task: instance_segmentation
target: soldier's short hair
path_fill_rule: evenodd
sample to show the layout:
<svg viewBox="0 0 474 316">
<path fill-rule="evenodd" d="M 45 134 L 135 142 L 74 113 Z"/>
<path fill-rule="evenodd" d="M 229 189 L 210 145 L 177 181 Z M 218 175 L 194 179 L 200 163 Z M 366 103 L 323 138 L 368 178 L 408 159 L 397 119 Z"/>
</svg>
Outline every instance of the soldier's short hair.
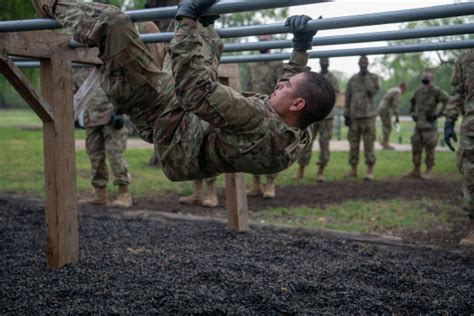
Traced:
<svg viewBox="0 0 474 316">
<path fill-rule="evenodd" d="M 305 106 L 299 116 L 299 128 L 304 129 L 314 122 L 320 121 L 330 114 L 335 104 L 335 91 L 331 83 L 322 75 L 318 73 L 310 71 L 304 71 L 304 80 L 302 80 L 296 91 L 297 97 L 303 98 L 305 101 Z"/>
</svg>

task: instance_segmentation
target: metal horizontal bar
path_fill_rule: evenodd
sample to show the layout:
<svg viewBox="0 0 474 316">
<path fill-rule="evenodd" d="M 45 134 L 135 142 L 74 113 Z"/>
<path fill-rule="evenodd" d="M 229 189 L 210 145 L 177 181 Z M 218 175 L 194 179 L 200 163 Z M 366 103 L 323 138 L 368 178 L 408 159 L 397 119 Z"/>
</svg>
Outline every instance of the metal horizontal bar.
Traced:
<svg viewBox="0 0 474 316">
<path fill-rule="evenodd" d="M 369 33 L 316 37 L 313 40 L 313 45 L 316 46 L 345 44 L 368 42 L 411 39 L 429 37 L 448 36 L 474 33 L 474 23 L 469 23 L 467 24 L 453 25 L 436 27 L 432 27 L 416 29 L 410 29 L 390 31 Z M 292 40 L 275 40 L 273 41 L 267 41 L 232 44 L 226 44 L 224 47 L 224 52 L 277 49 L 292 48 Z"/>
<path fill-rule="evenodd" d="M 372 47 L 335 50 L 313 51 L 308 53 L 310 58 L 333 57 L 340 57 L 353 56 L 368 55 L 391 54 L 408 53 L 445 50 L 474 48 L 474 40 L 465 40 L 463 41 L 454 41 L 433 43 L 406 45 L 392 46 Z M 281 60 L 285 60 L 289 59 L 290 55 L 289 53 L 282 53 L 278 54 L 265 54 L 241 56 L 223 56 L 220 63 L 232 63 L 257 62 Z"/>
<path fill-rule="evenodd" d="M 462 41 L 455 41 L 407 45 L 373 47 L 336 50 L 329 50 L 309 52 L 309 58 L 332 57 L 340 57 L 353 56 L 368 55 L 389 54 L 408 53 L 445 50 L 474 48 L 474 40 L 466 40 Z M 239 56 L 223 56 L 220 63 L 233 63 L 256 62 L 283 60 L 289 59 L 290 55 L 289 53 L 282 53 L 278 54 L 266 54 Z M 39 67 L 39 61 L 15 61 L 15 63 L 18 67 L 25 68 L 34 68 Z M 89 65 L 72 64 L 74 67 L 89 66 Z"/>
<path fill-rule="evenodd" d="M 332 29 L 402 22 L 449 17 L 460 16 L 474 14 L 474 2 L 472 3 L 462 3 L 429 7 L 414 9 L 349 16 L 313 20 L 308 23 L 310 28 L 319 30 L 326 29 Z M 382 37 L 382 32 L 373 34 L 365 39 L 363 34 L 337 37 L 315 37 L 316 45 L 327 45 L 384 40 L 424 37 L 431 31 L 427 30 L 420 30 L 417 36 L 407 37 L 410 32 L 416 32 L 407 30 L 406 33 L 398 33 L 388 34 L 386 39 L 377 39 Z M 284 26 L 284 23 L 273 23 L 273 24 L 228 28 L 221 28 L 216 30 L 220 37 L 226 38 L 252 36 L 269 34 L 288 33 L 288 28 Z M 145 43 L 162 42 L 170 42 L 175 33 L 169 32 L 149 34 L 142 34 L 141 37 Z M 261 48 L 251 48 L 252 43 L 247 43 L 249 48 L 235 49 L 229 47 L 227 51 L 239 51 L 257 49 Z M 452 25 L 453 29 L 446 28 L 445 32 L 449 33 L 458 26 L 460 34 L 466 34 L 459 25 Z M 277 46 L 269 48 L 287 48 L 287 42 L 281 41 Z M 71 41 L 71 47 L 81 47 L 80 43 Z M 470 29 L 470 24 L 464 29 Z M 240 47 L 238 43 L 235 47 Z M 442 36 L 442 34 L 436 36 Z"/>
<path fill-rule="evenodd" d="M 260 10 L 302 5 L 326 2 L 331 2 L 327 0 L 278 0 L 274 1 L 262 0 L 220 0 L 205 13 L 210 14 L 220 14 Z M 28 20 L 24 20 L 4 21 L 0 22 L 0 32 L 13 32 L 39 30 L 54 29 L 61 28 L 60 24 L 56 21 L 51 19 L 32 19 Z M 150 21 L 164 19 L 174 18 L 177 10 L 177 5 L 168 7 L 140 10 L 134 10 L 125 12 L 135 22 Z"/>
<path fill-rule="evenodd" d="M 433 19 L 469 15 L 474 14 L 474 2 L 469 3 L 460 3 L 420 8 L 368 14 L 318 19 L 313 20 L 308 22 L 308 28 L 314 30 L 334 29 L 343 28 L 384 24 Z M 284 26 L 284 23 L 272 23 L 274 24 L 258 25 L 245 27 L 238 27 L 219 29 L 218 32 L 221 37 L 231 37 L 254 36 L 259 35 L 288 33 L 288 28 Z"/>
</svg>

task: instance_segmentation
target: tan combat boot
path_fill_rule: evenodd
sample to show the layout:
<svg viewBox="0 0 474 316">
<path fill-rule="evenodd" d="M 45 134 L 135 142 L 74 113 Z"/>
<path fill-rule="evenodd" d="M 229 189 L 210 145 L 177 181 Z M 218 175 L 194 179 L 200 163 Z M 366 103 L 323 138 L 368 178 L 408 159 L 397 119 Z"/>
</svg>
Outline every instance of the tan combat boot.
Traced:
<svg viewBox="0 0 474 316">
<path fill-rule="evenodd" d="M 130 208 L 132 205 L 132 198 L 130 193 L 128 189 L 128 184 L 119 184 L 118 189 L 118 193 L 117 198 L 113 201 L 112 205 L 113 207 L 126 208 Z"/>
<path fill-rule="evenodd" d="M 54 18 L 54 10 L 56 6 L 57 2 L 57 0 L 32 0 L 32 4 L 35 10 L 41 18 Z"/>
<path fill-rule="evenodd" d="M 404 177 L 408 178 L 412 178 L 421 179 L 421 175 L 420 166 L 414 166 L 414 168 L 411 172 L 404 174 Z"/>
<path fill-rule="evenodd" d="M 202 205 L 206 207 L 213 208 L 217 207 L 218 203 L 218 199 L 215 186 L 215 180 L 207 182 L 207 193 L 203 200 Z"/>
<path fill-rule="evenodd" d="M 274 199 L 276 195 L 275 188 L 273 181 L 274 180 L 273 177 L 268 176 L 267 178 L 267 182 L 264 188 L 263 193 L 263 198 L 266 199 Z"/>
<path fill-rule="evenodd" d="M 369 181 L 374 181 L 374 176 L 373 167 L 375 166 L 371 165 L 368 165 L 367 168 L 367 172 L 365 178 L 364 176 L 364 180 Z"/>
<path fill-rule="evenodd" d="M 427 167 L 427 168 L 424 174 L 420 177 L 425 180 L 430 180 L 432 177 L 432 172 L 433 168 L 431 167 Z"/>
<path fill-rule="evenodd" d="M 352 165 L 351 167 L 351 171 L 350 171 L 344 175 L 346 176 L 344 177 L 352 177 L 356 178 L 357 176 L 357 165 Z"/>
<path fill-rule="evenodd" d="M 474 219 L 471 219 L 468 235 L 460 241 L 460 245 L 463 246 L 470 247 L 474 247 Z"/>
<path fill-rule="evenodd" d="M 93 196 L 89 198 L 84 198 L 79 200 L 79 203 L 84 203 L 96 205 L 107 205 L 108 203 L 108 198 L 107 191 L 106 187 L 94 187 L 94 189 Z"/>
<path fill-rule="evenodd" d="M 394 150 L 395 148 L 388 143 L 383 142 L 381 145 L 382 145 L 382 149 L 385 150 Z"/>
<path fill-rule="evenodd" d="M 250 196 L 258 196 L 263 194 L 263 190 L 259 175 L 253 177 L 253 182 L 251 187 L 250 190 L 247 190 L 247 195 Z"/>
<path fill-rule="evenodd" d="M 317 182 L 324 182 L 325 180 L 324 171 L 325 167 L 321 165 L 320 164 L 318 171 L 316 179 Z"/>
<path fill-rule="evenodd" d="M 185 197 L 180 197 L 179 199 L 179 203 L 190 205 L 202 205 L 202 204 L 204 200 L 204 193 L 203 180 L 195 180 L 194 183 L 194 192 L 192 195 Z"/>
<path fill-rule="evenodd" d="M 300 165 L 297 171 L 293 176 L 292 178 L 295 179 L 303 179 L 304 175 L 305 166 L 302 166 Z"/>
</svg>

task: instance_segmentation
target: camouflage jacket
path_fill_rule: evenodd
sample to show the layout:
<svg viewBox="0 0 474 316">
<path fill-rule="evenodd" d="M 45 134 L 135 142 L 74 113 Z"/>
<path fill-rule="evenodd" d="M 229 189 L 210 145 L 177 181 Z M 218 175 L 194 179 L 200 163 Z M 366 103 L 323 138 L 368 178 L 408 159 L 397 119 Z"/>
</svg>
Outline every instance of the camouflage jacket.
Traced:
<svg viewBox="0 0 474 316">
<path fill-rule="evenodd" d="M 247 80 L 248 86 L 249 91 L 265 95 L 269 95 L 273 92 L 275 87 L 278 80 L 278 77 L 283 67 L 283 63 L 280 61 L 273 61 L 269 62 L 258 62 L 249 64 L 249 68 Z"/>
<path fill-rule="evenodd" d="M 212 123 L 212 127 L 208 131 L 207 142 L 214 146 L 207 146 L 208 150 L 205 154 L 207 164 L 220 172 L 234 172 L 238 171 L 256 174 L 270 174 L 284 170 L 297 160 L 304 150 L 311 145 L 311 136 L 308 129 L 303 130 L 287 125 L 274 110 L 269 101 L 269 96 L 259 94 L 245 95 L 215 81 L 210 77 L 208 67 L 204 59 L 198 57 L 202 56 L 202 43 L 198 35 L 199 27 L 192 27 L 180 22 L 176 30 L 175 36 L 169 47 L 172 63 L 177 95 L 184 110 L 190 110 L 202 120 Z M 293 51 L 289 63 L 285 65 L 279 78 L 287 78 L 304 71 L 308 60 L 308 55 L 304 52 Z M 194 67 L 188 67 L 192 59 Z M 206 176 L 213 175 L 211 170 Z"/>
<path fill-rule="evenodd" d="M 429 121 L 429 115 L 439 115 L 443 114 L 445 108 L 448 100 L 448 96 L 445 92 L 435 85 L 431 84 L 426 86 L 424 85 L 418 88 L 410 100 L 411 103 L 410 114 L 417 117 L 416 128 L 421 129 L 437 129 L 437 120 Z M 442 103 L 442 107 L 441 110 L 437 111 L 437 107 L 439 103 Z"/>
<path fill-rule="evenodd" d="M 112 115 L 114 111 L 114 106 L 109 100 L 102 88 L 98 86 L 94 95 L 87 105 L 84 112 L 84 123 L 85 127 L 93 127 L 105 125 L 109 123 Z M 91 69 L 85 67 L 75 70 L 74 75 L 74 93 L 78 90 L 84 81 L 87 77 L 91 70 Z"/>
<path fill-rule="evenodd" d="M 379 106 L 379 113 L 383 115 L 384 114 L 390 114 L 391 111 L 394 114 L 398 115 L 399 111 L 399 107 L 401 95 L 402 93 L 400 88 L 398 87 L 393 87 L 388 90 L 384 95 L 381 100 Z"/>
<path fill-rule="evenodd" d="M 329 71 L 323 75 L 331 84 L 334 89 L 336 94 L 339 93 L 339 85 L 338 80 L 334 74 Z M 335 115 L 336 107 L 334 106 L 332 111 L 331 112 L 326 118 L 327 119 L 333 119 L 334 115 Z"/>
<path fill-rule="evenodd" d="M 349 116 L 352 118 L 360 118 L 375 117 L 377 113 L 374 101 L 374 97 L 379 89 L 379 80 L 377 75 L 369 72 L 364 76 L 358 73 L 351 77 L 347 85 L 346 91 L 345 108 L 344 115 Z"/>
<path fill-rule="evenodd" d="M 474 49 L 471 49 L 460 56 L 454 68 L 451 84 L 452 86 L 452 92 L 445 112 L 446 116 L 452 120 L 456 121 L 459 115 L 470 115 L 474 114 Z"/>
</svg>

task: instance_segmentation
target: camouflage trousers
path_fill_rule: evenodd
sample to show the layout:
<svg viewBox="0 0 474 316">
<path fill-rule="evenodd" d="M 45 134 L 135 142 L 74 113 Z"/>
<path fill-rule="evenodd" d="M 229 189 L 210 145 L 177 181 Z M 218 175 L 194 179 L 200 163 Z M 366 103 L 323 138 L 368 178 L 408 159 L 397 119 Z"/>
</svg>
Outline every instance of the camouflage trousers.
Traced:
<svg viewBox="0 0 474 316">
<path fill-rule="evenodd" d="M 130 176 L 127 163 L 124 157 L 127 142 L 128 132 L 126 126 L 118 130 L 114 129 L 111 124 L 99 126 L 86 128 L 86 147 L 91 163 L 91 182 L 94 187 L 103 187 L 107 186 L 108 178 L 108 169 L 106 161 L 107 157 L 114 175 L 114 185 L 130 184 Z"/>
<path fill-rule="evenodd" d="M 348 135 L 348 139 L 350 147 L 349 156 L 349 164 L 352 166 L 356 166 L 359 161 L 359 153 L 360 141 L 362 137 L 364 147 L 365 161 L 366 165 L 374 165 L 376 161 L 375 155 L 374 144 L 376 137 L 375 117 L 369 117 L 367 118 L 352 118 L 352 123 L 349 128 Z"/>
<path fill-rule="evenodd" d="M 312 124 L 312 136 L 313 142 L 319 134 L 319 146 L 320 148 L 318 166 L 325 167 L 328 163 L 330 159 L 330 151 L 329 146 L 332 135 L 333 127 L 333 118 L 329 119 L 326 119 L 322 121 Z M 304 167 L 309 165 L 311 157 L 312 151 L 312 146 L 307 148 L 302 154 L 298 161 L 299 165 Z"/>
<path fill-rule="evenodd" d="M 414 133 L 411 139 L 412 147 L 412 154 L 413 164 L 416 166 L 420 166 L 421 164 L 423 149 L 425 149 L 425 163 L 428 168 L 432 168 L 435 164 L 435 149 L 437 145 L 438 141 L 438 133 L 437 129 L 421 129 L 415 128 Z"/>
<path fill-rule="evenodd" d="M 390 141 L 390 136 L 392 129 L 391 115 L 390 112 L 386 112 L 388 113 L 380 113 L 380 115 L 382 126 L 382 144 L 388 144 Z"/>
<path fill-rule="evenodd" d="M 465 211 L 470 218 L 474 220 L 474 115 L 466 115 L 463 119 L 460 136 L 460 145 L 457 154 L 457 165 L 459 170 L 464 177 L 463 186 L 463 194 L 464 198 L 463 205 Z"/>
<path fill-rule="evenodd" d="M 272 181 L 276 179 L 279 173 L 274 173 L 276 174 L 266 175 L 265 175 L 267 179 L 267 181 Z M 261 178 L 261 175 L 254 175 L 254 182 L 260 182 Z"/>
</svg>

